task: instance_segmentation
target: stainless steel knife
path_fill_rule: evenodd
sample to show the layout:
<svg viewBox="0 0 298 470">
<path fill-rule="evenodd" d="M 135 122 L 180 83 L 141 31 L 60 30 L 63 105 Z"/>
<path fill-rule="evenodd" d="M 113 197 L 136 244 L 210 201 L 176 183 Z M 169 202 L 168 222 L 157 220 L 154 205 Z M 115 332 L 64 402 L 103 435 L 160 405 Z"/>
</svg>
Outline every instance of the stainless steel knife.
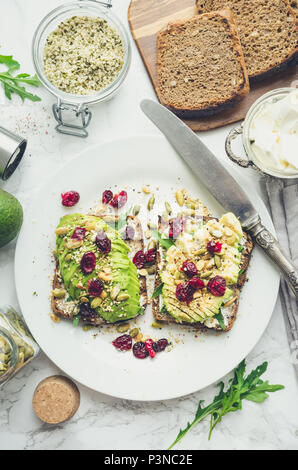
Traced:
<svg viewBox="0 0 298 470">
<path fill-rule="evenodd" d="M 214 155 L 203 143 L 192 130 L 185 125 L 181 120 L 166 108 L 158 103 L 150 100 L 143 100 L 141 103 L 141 108 L 146 115 L 162 132 L 171 144 L 188 165 L 195 174 L 224 208 L 234 213 L 239 219 L 244 229 L 248 231 L 257 243 L 274 262 L 278 266 L 295 295 L 298 299 L 298 270 L 283 252 L 279 243 L 267 229 L 262 225 L 260 217 L 245 193 L 236 181 L 223 166 Z"/>
</svg>

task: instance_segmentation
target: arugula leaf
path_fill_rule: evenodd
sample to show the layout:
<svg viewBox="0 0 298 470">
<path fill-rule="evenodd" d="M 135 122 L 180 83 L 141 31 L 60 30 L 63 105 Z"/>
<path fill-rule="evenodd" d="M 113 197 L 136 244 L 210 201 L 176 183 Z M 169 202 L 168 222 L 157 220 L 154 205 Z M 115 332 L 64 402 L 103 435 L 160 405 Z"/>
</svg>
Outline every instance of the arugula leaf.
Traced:
<svg viewBox="0 0 298 470">
<path fill-rule="evenodd" d="M 9 71 L 11 71 L 16 70 L 20 68 L 20 63 L 13 59 L 13 56 L 0 55 L 0 63 L 6 65 Z"/>
<path fill-rule="evenodd" d="M 168 312 L 165 306 L 166 305 L 163 305 L 160 310 L 161 313 L 165 313 L 168 314 Z"/>
<path fill-rule="evenodd" d="M 13 93 L 19 95 L 23 102 L 26 98 L 32 101 L 42 101 L 38 96 L 31 93 L 26 90 L 25 87 L 20 85 L 22 83 L 33 86 L 37 87 L 41 85 L 37 75 L 31 76 L 29 74 L 23 73 L 16 75 L 17 76 L 12 75 L 12 72 L 17 70 L 20 68 L 20 64 L 10 56 L 0 55 L 0 63 L 6 66 L 8 70 L 5 72 L 0 72 L 0 82 L 2 83 L 6 97 L 10 100 Z"/>
<path fill-rule="evenodd" d="M 164 283 L 161 283 L 154 291 L 152 295 L 152 299 L 156 299 L 155 298 L 162 294 L 162 290 L 164 285 Z"/>
<path fill-rule="evenodd" d="M 157 230 L 153 230 L 152 232 L 152 236 L 157 239 L 160 245 L 161 246 L 167 250 L 172 246 L 175 244 L 173 240 L 169 238 L 165 239 L 161 237 L 163 236 Z"/>
<path fill-rule="evenodd" d="M 200 400 L 194 419 L 191 423 L 188 422 L 185 429 L 180 430 L 175 440 L 168 449 L 170 449 L 182 439 L 192 428 L 210 414 L 210 421 L 209 440 L 211 437 L 212 431 L 227 413 L 234 412 L 242 409 L 242 402 L 244 399 L 258 403 L 261 403 L 269 397 L 268 393 L 278 391 L 285 388 L 281 385 L 270 385 L 267 381 L 263 381 L 259 378 L 267 369 L 268 363 L 265 362 L 259 366 L 246 377 L 244 376 L 246 367 L 245 360 L 243 360 L 234 371 L 234 377 L 229 381 L 227 390 L 225 392 L 225 386 L 223 382 L 218 383 L 219 392 L 215 397 L 212 403 L 205 407 L 202 406 L 204 402 Z"/>
<path fill-rule="evenodd" d="M 223 330 L 227 329 L 226 328 L 224 321 L 224 317 L 221 311 L 219 313 L 213 316 L 213 318 L 215 318 L 218 322 L 220 326 L 222 329 Z"/>
</svg>

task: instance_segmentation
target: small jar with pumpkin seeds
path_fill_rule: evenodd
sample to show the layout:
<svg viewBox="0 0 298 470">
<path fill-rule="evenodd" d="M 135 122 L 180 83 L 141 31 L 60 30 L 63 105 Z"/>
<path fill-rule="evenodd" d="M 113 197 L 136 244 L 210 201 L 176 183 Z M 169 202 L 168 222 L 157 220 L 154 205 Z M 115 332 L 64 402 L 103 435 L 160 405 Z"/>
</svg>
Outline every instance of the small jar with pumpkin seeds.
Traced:
<svg viewBox="0 0 298 470">
<path fill-rule="evenodd" d="M 0 388 L 14 375 L 22 368 L 28 364 L 39 353 L 39 347 L 30 333 L 24 321 L 23 317 L 19 314 L 10 306 L 6 306 L 4 307 L 0 307 Z"/>
</svg>

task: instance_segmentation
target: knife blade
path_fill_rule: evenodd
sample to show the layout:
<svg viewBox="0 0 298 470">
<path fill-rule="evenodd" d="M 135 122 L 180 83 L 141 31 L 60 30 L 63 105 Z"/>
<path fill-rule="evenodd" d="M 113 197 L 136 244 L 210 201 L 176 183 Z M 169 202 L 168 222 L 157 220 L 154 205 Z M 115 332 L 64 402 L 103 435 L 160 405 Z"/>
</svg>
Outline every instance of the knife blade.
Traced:
<svg viewBox="0 0 298 470">
<path fill-rule="evenodd" d="M 280 269 L 295 295 L 298 299 L 298 271 L 292 263 L 284 254 L 281 247 L 278 242 L 268 230 L 263 226 L 259 215 L 246 194 L 237 182 L 213 154 L 190 128 L 169 110 L 160 104 L 151 100 L 143 100 L 141 103 L 141 108 L 144 113 L 162 132 L 177 152 L 189 166 L 193 172 L 215 198 L 225 209 L 234 213 L 239 219 L 242 225 L 252 236 L 258 244 Z"/>
</svg>

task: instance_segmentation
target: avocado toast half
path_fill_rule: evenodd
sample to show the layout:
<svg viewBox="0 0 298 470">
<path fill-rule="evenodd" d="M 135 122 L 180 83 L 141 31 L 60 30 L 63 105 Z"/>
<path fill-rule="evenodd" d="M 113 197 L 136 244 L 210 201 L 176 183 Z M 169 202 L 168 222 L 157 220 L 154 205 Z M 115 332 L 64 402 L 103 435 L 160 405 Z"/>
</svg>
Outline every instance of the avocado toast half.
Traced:
<svg viewBox="0 0 298 470">
<path fill-rule="evenodd" d="M 53 288 L 51 302 L 52 309 L 55 314 L 66 319 L 81 321 L 86 324 L 97 326 L 115 323 L 133 318 L 143 313 L 147 303 L 147 296 L 146 281 L 144 277 L 139 277 L 136 268 L 131 260 L 136 252 L 144 249 L 143 232 L 139 218 L 132 216 L 127 216 L 127 224 L 135 230 L 133 240 L 124 240 L 114 228 L 119 216 L 103 215 L 99 216 L 78 214 L 72 214 L 62 218 L 56 230 L 57 240 L 56 247 L 56 267 L 53 280 Z M 92 253 L 91 258 L 95 259 L 94 269 L 90 272 L 90 259 L 88 264 L 88 257 Z M 87 253 L 87 273 L 82 259 Z M 79 235 L 83 236 L 82 240 L 76 240 L 75 232 L 76 228 Z"/>
<path fill-rule="evenodd" d="M 155 293 L 159 292 L 152 301 L 153 314 L 159 322 L 185 324 L 197 329 L 213 329 L 219 331 L 227 331 L 231 329 L 236 318 L 239 304 L 240 292 L 246 280 L 246 273 L 253 248 L 253 243 L 251 237 L 243 231 L 237 218 L 231 213 L 225 214 L 219 220 L 204 211 L 204 215 L 195 220 L 190 221 L 190 229 L 186 230 L 188 221 L 184 220 L 182 230 L 176 231 L 177 238 L 169 238 L 169 231 L 178 219 L 173 219 L 166 221 L 159 217 L 159 231 L 162 238 L 171 242 L 159 244 L 157 256 L 157 269 L 155 281 Z M 185 301 L 181 300 L 180 291 L 190 295 Z M 198 287 L 192 289 L 191 283 Z"/>
</svg>

